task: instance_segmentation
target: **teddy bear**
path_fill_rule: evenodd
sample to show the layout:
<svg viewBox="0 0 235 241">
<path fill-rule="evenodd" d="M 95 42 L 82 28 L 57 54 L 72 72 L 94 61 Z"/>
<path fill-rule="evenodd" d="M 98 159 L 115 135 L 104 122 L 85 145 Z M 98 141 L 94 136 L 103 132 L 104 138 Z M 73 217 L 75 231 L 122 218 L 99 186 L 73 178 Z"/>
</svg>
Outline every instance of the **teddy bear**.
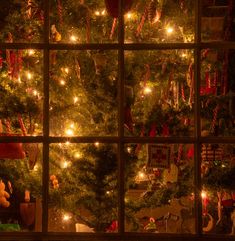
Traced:
<svg viewBox="0 0 235 241">
<path fill-rule="evenodd" d="M 6 200 L 9 198 L 10 198 L 10 197 L 9 193 L 5 191 L 5 185 L 3 181 L 1 179 L 0 182 L 0 206 L 1 206 L 6 208 L 10 206 L 10 202 Z"/>
</svg>

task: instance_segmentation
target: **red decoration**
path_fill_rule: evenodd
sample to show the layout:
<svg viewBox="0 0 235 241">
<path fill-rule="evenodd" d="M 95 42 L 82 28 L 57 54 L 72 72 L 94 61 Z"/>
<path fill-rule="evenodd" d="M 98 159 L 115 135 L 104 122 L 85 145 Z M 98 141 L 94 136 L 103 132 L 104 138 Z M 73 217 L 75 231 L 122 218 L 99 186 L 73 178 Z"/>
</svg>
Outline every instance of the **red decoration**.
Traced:
<svg viewBox="0 0 235 241">
<path fill-rule="evenodd" d="M 187 155 L 187 156 L 189 159 L 194 157 L 194 147 L 193 146 L 188 150 Z"/>
<path fill-rule="evenodd" d="M 113 220 L 111 224 L 106 230 L 106 232 L 114 232 L 118 231 L 118 221 L 117 220 Z"/>
<path fill-rule="evenodd" d="M 119 9 L 119 1 L 117 0 L 105 0 L 106 9 L 109 14 L 113 17 L 116 18 L 118 17 Z M 124 8 L 124 13 L 130 10 L 133 0 L 125 0 L 124 2 L 123 0 Z"/>
<path fill-rule="evenodd" d="M 130 107 L 126 107 L 125 109 L 124 116 L 125 117 L 124 120 L 124 124 L 127 129 L 131 132 L 133 132 L 133 121 L 131 112 L 131 108 Z"/>
<path fill-rule="evenodd" d="M 165 137 L 169 136 L 170 133 L 169 128 L 167 124 L 163 124 L 162 131 L 162 136 L 166 136 Z"/>
<path fill-rule="evenodd" d="M 154 123 L 151 125 L 151 129 L 149 135 L 151 137 L 155 137 L 157 132 L 156 127 L 157 127 L 156 123 Z"/>
</svg>

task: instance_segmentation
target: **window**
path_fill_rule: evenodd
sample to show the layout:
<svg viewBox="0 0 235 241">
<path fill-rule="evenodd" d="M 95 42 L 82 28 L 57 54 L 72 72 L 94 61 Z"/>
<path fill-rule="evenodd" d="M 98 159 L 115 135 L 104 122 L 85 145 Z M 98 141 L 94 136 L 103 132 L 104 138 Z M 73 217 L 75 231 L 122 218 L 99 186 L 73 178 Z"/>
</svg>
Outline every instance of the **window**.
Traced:
<svg viewBox="0 0 235 241">
<path fill-rule="evenodd" d="M 232 0 L 150 0 L 146 1 L 136 0 L 78 0 L 30 0 L 24 1 L 11 0 L 0 2 L 0 197 L 0 240 L 68 240 L 72 239 L 97 240 L 183 240 L 233 240 L 235 232 L 235 112 L 235 77 L 234 68 L 235 58 L 234 29 L 235 5 Z"/>
</svg>

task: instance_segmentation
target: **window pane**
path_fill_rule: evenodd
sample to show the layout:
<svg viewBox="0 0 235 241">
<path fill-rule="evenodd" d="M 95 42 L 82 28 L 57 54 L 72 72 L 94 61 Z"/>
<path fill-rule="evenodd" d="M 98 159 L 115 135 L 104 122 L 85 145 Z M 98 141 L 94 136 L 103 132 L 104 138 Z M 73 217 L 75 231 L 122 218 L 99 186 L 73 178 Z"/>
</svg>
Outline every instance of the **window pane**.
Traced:
<svg viewBox="0 0 235 241">
<path fill-rule="evenodd" d="M 49 213 L 49 231 L 62 232 L 117 232 L 117 217 L 118 213 L 117 208 L 118 203 L 117 190 L 117 145 L 113 144 L 96 143 L 92 144 L 72 144 L 66 143 L 50 145 L 50 177 L 49 190 L 50 194 Z M 112 229 L 115 224 L 116 228 Z"/>
<path fill-rule="evenodd" d="M 50 133 L 54 136 L 84 136 L 95 135 L 99 136 L 106 135 L 117 135 L 117 80 L 117 51 L 50 51 L 51 58 L 50 95 Z"/>
<path fill-rule="evenodd" d="M 201 168 L 203 189 L 202 190 L 202 208 L 203 232 L 207 234 L 235 234 L 234 231 L 235 218 L 234 213 L 235 194 L 234 190 L 235 184 L 234 182 L 235 178 L 235 144 L 202 144 L 201 150 L 202 164 Z"/>
<path fill-rule="evenodd" d="M 193 114 L 194 92 L 194 75 L 193 50 L 164 50 L 162 51 L 126 51 L 125 56 L 125 65 L 126 69 L 125 78 L 125 127 L 126 135 L 143 136 L 148 136 L 152 137 L 159 136 L 188 136 L 193 134 L 194 126 Z"/>
<path fill-rule="evenodd" d="M 1 190 L 0 209 L 0 232 L 6 231 L 10 232 L 15 231 L 35 231 L 40 232 L 42 227 L 42 144 L 34 143 L 0 143 L 0 186 Z"/>
<path fill-rule="evenodd" d="M 234 81 L 235 77 L 234 68 L 235 54 L 234 50 L 222 50 L 206 49 L 201 52 L 202 63 L 201 68 L 201 86 L 200 90 L 201 106 L 201 120 L 202 136 L 206 136 L 210 135 L 215 136 L 234 136 L 235 132 L 234 118 L 235 114 L 235 83 Z"/>
<path fill-rule="evenodd" d="M 0 1 L 0 42 L 22 42 L 20 43 L 29 42 L 41 42 L 43 38 L 42 33 L 43 35 L 43 23 L 44 19 L 43 12 L 43 0 L 36 0 L 30 1 L 32 0 L 21 1 L 10 0 L 6 1 Z"/>
<path fill-rule="evenodd" d="M 113 42 L 117 41 L 117 33 L 118 29 L 117 12 L 116 5 L 117 1 L 112 1 L 108 0 L 104 1 L 67 1 L 60 0 L 56 1 L 51 1 L 51 14 L 50 18 L 51 36 L 51 42 L 56 43 L 61 42 L 74 44 L 79 43 L 104 43 Z M 112 12 L 112 7 L 114 12 L 114 15 Z M 111 4 L 115 6 L 111 6 Z"/>
<path fill-rule="evenodd" d="M 126 10 L 125 19 L 125 40 L 127 43 L 138 42 L 156 42 L 160 43 L 177 42 L 181 42 L 188 43 L 194 41 L 194 14 L 195 16 L 194 7 L 195 1 L 181 1 L 167 0 L 169 1 L 159 0 L 160 1 L 154 0 L 144 1 L 138 0 L 134 1 L 128 0 L 130 1 L 124 1 L 124 6 Z"/>
<path fill-rule="evenodd" d="M 226 0 L 206 0 L 202 1 L 202 17 L 201 21 L 202 31 L 202 40 L 205 41 L 233 41 L 235 40 L 234 23 L 233 18 L 234 20 L 235 14 L 234 7 L 232 1 Z"/>
<path fill-rule="evenodd" d="M 0 121 L 1 119 L 0 131 L 1 135 L 7 136 L 18 135 L 42 135 L 42 107 L 43 103 L 42 62 L 42 51 L 34 50 L 33 49 L 19 50 L 8 49 L 6 50 L 0 50 L 0 76 L 1 80 L 0 85 Z"/>
<path fill-rule="evenodd" d="M 125 195 L 125 214 L 126 220 L 125 227 L 126 231 L 160 233 L 195 233 L 194 198 L 193 180 L 194 174 L 194 150 L 193 145 L 189 144 L 129 144 L 125 146 L 125 179 L 127 191 Z"/>
</svg>

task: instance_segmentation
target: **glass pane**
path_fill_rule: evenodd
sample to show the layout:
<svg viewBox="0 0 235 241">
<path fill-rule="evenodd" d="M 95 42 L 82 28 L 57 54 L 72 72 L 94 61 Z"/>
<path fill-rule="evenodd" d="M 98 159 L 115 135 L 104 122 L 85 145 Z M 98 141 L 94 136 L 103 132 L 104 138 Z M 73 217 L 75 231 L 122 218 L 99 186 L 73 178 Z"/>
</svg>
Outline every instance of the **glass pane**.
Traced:
<svg viewBox="0 0 235 241">
<path fill-rule="evenodd" d="M 18 42 L 22 43 L 27 42 L 43 42 L 43 24 L 44 20 L 43 11 L 43 0 L 27 0 L 23 1 L 13 0 L 8 0 L 6 1 L 0 1 L 0 42 Z"/>
<path fill-rule="evenodd" d="M 202 63 L 201 68 L 201 86 L 200 90 L 201 106 L 201 122 L 202 136 L 234 136 L 235 132 L 234 118 L 235 114 L 235 81 L 234 83 L 235 75 L 234 71 L 235 51 L 233 50 L 220 50 L 206 49 L 201 52 Z"/>
<path fill-rule="evenodd" d="M 235 213 L 234 209 L 235 199 L 235 194 L 234 190 L 235 184 L 234 182 L 235 178 L 235 144 L 202 144 L 201 150 L 202 164 L 201 168 L 203 189 L 201 194 L 202 200 L 202 208 L 203 232 L 207 234 L 235 234 Z"/>
<path fill-rule="evenodd" d="M 118 6 L 118 1 L 107 0 L 103 1 L 86 1 L 82 0 L 78 1 L 67 1 L 60 0 L 56 1 L 51 1 L 51 12 L 50 21 L 51 33 L 50 40 L 54 43 L 62 42 L 74 44 L 79 43 L 105 43 L 117 41 L 118 21 L 117 22 Z"/>
<path fill-rule="evenodd" d="M 126 10 L 130 10 L 125 14 L 125 40 L 127 43 L 138 42 L 145 42 L 164 43 L 175 42 L 188 43 L 194 41 L 194 14 L 195 16 L 194 7 L 195 1 L 191 0 L 186 1 L 182 0 L 178 1 L 172 0 L 152 0 L 144 1 L 140 0 L 132 1 L 124 1 L 124 3 Z"/>
<path fill-rule="evenodd" d="M 62 232 L 117 232 L 118 201 L 117 182 L 117 145 L 113 144 L 103 144 L 97 142 L 93 144 L 72 144 L 68 143 L 54 144 L 50 145 L 50 175 L 49 192 L 50 196 L 49 209 L 49 231 Z"/>
<path fill-rule="evenodd" d="M 42 135 L 42 110 L 43 102 L 42 61 L 42 51 L 34 50 L 33 49 L 19 50 L 8 49 L 6 50 L 0 50 L 0 76 L 1 80 L 0 85 L 0 135 L 6 136 L 29 135 Z"/>
<path fill-rule="evenodd" d="M 126 188 L 125 199 L 125 216 L 126 220 L 125 227 L 126 231 L 160 233 L 194 233 L 195 229 L 194 190 L 193 186 L 194 168 L 194 150 L 193 145 L 189 144 L 129 144 L 125 146 L 125 166 L 126 164 L 125 175 Z"/>
<path fill-rule="evenodd" d="M 42 228 L 42 144 L 34 143 L 6 143 L 0 142 L 0 186 L 1 190 L 0 199 L 0 232 L 6 231 L 10 232 L 15 231 L 33 231 L 40 232 Z"/>
<path fill-rule="evenodd" d="M 201 21 L 202 31 L 202 40 L 205 41 L 233 41 L 235 40 L 234 35 L 234 22 L 233 20 L 235 16 L 234 7 L 232 1 L 226 0 L 206 0 L 202 1 L 202 17 Z"/>
<path fill-rule="evenodd" d="M 116 51 L 50 51 L 51 58 L 50 95 L 50 134 L 56 136 L 64 136 L 115 135 L 117 134 L 117 65 L 117 60 L 118 56 Z"/>
<path fill-rule="evenodd" d="M 125 51 L 125 110 L 125 129 L 126 135 L 143 136 L 148 136 L 152 137 L 159 136 L 188 136 L 193 134 L 194 126 L 193 112 L 194 94 L 194 69 L 193 50 L 181 50 L 146 51 Z"/>
</svg>

